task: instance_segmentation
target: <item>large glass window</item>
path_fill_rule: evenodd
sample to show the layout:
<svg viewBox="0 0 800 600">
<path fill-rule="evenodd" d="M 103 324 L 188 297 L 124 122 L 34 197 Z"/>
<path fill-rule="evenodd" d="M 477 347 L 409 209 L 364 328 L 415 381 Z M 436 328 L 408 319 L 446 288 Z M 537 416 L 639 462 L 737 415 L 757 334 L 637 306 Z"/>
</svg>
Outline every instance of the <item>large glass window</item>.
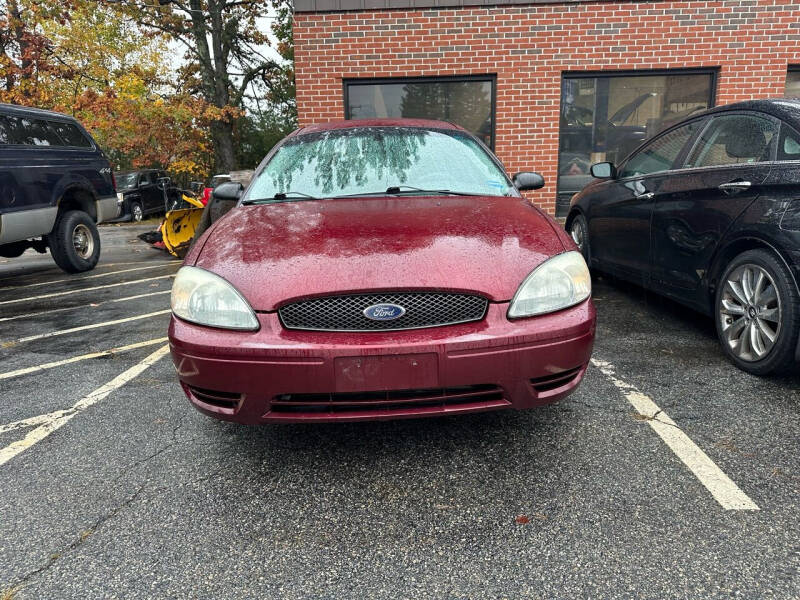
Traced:
<svg viewBox="0 0 800 600">
<path fill-rule="evenodd" d="M 589 169 L 594 162 L 610 161 L 618 164 L 642 143 L 667 127 L 713 105 L 715 75 L 714 71 L 700 72 L 686 72 L 674 71 L 667 73 L 620 74 L 613 73 L 564 75 L 562 82 L 559 147 L 558 213 L 565 214 L 571 196 L 592 181 Z"/>
<path fill-rule="evenodd" d="M 787 73 L 785 87 L 785 97 L 800 98 L 800 67 L 790 67 Z"/>
<path fill-rule="evenodd" d="M 392 195 L 413 195 L 442 190 L 458 193 L 498 196 L 508 195 L 513 187 L 502 170 L 472 137 L 458 131 L 432 130 L 402 127 L 357 127 L 294 136 L 281 145 L 248 190 L 247 200 L 271 199 L 280 194 L 286 194 L 288 200 L 301 200 L 305 197 L 328 198 L 347 196 L 383 196 L 392 188 Z"/>
<path fill-rule="evenodd" d="M 373 81 L 345 80 L 346 114 L 347 119 L 394 118 L 415 118 L 441 120 L 458 124 L 477 136 L 489 147 L 494 147 L 494 76 L 479 76 L 466 78 L 446 78 L 402 79 Z"/>
<path fill-rule="evenodd" d="M 62 122 L 51 121 L 48 122 L 50 126 L 58 135 L 62 139 L 66 145 L 78 147 L 91 148 L 92 144 L 80 130 L 74 124 Z"/>
</svg>

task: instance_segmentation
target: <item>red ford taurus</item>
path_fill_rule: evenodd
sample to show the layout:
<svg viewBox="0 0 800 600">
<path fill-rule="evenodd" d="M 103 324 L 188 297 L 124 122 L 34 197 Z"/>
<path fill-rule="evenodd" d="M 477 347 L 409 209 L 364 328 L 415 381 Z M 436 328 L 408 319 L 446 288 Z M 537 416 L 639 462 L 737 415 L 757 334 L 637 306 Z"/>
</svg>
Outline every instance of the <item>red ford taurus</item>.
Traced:
<svg viewBox="0 0 800 600">
<path fill-rule="evenodd" d="M 591 356 L 596 316 L 590 297 L 590 276 L 581 254 L 559 226 L 523 198 L 518 191 L 542 187 L 543 179 L 536 173 L 519 173 L 510 181 L 496 157 L 472 135 L 451 124 L 433 121 L 361 120 L 306 127 L 285 138 L 264 160 L 246 191 L 232 182 L 216 188 L 217 197 L 240 198 L 239 204 L 199 238 L 176 277 L 171 298 L 173 315 L 169 330 L 172 355 L 183 388 L 195 408 L 215 418 L 245 423 L 387 419 L 465 413 L 505 408 L 528 409 L 564 398 L 578 386 Z"/>
</svg>

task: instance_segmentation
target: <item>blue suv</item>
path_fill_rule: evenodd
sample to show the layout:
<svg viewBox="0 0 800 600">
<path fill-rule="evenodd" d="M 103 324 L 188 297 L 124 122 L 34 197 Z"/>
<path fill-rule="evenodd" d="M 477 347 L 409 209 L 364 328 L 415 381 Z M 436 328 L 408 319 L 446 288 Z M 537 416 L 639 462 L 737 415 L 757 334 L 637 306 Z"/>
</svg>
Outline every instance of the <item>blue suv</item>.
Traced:
<svg viewBox="0 0 800 600">
<path fill-rule="evenodd" d="M 44 253 L 48 247 L 56 264 L 66 272 L 80 272 L 90 270 L 97 264 L 100 253 L 100 240 L 96 225 L 116 217 L 119 211 L 110 162 L 85 129 L 73 117 L 49 111 L 0 104 L 0 256 L 10 258 L 20 256 L 28 247 Z"/>
</svg>

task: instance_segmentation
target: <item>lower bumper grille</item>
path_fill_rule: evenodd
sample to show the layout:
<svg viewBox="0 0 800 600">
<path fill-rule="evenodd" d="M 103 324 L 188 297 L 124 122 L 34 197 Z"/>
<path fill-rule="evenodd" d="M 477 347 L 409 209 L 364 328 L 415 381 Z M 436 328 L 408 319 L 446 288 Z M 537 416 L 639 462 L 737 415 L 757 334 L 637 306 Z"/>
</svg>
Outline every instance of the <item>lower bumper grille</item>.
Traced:
<svg viewBox="0 0 800 600">
<path fill-rule="evenodd" d="M 241 394 L 219 391 L 205 389 L 187 385 L 190 394 L 199 401 L 212 406 L 230 411 L 234 411 L 238 406 L 241 400 Z"/>
<path fill-rule="evenodd" d="M 539 392 L 546 392 L 558 388 L 567 384 L 574 380 L 579 374 L 582 368 L 583 367 L 576 367 L 576 368 L 550 375 L 533 379 L 530 380 L 533 387 Z"/>
<path fill-rule="evenodd" d="M 502 388 L 494 385 L 476 385 L 453 388 L 433 389 L 399 390 L 372 392 L 305 394 L 286 394 L 275 397 L 271 403 L 271 411 L 279 413 L 340 413 L 370 411 L 392 412 L 419 409 L 431 409 L 475 405 L 477 410 L 482 402 L 490 407 L 506 402 Z"/>
</svg>

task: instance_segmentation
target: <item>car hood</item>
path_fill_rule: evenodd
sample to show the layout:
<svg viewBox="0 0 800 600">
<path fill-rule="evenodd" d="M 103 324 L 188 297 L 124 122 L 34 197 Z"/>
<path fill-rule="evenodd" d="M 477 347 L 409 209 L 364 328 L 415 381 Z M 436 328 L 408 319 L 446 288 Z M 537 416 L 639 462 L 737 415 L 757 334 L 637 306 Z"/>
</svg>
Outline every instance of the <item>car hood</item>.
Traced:
<svg viewBox="0 0 800 600">
<path fill-rule="evenodd" d="M 236 286 L 256 311 L 271 311 L 292 300 L 303 297 L 383 290 L 421 290 L 428 289 L 477 292 L 495 301 L 510 301 L 523 279 L 546 259 L 566 249 L 551 220 L 523 199 L 508 197 L 412 197 L 408 196 L 287 202 L 265 205 L 238 206 L 221 219 L 208 235 L 194 264 L 217 274 Z"/>
</svg>

